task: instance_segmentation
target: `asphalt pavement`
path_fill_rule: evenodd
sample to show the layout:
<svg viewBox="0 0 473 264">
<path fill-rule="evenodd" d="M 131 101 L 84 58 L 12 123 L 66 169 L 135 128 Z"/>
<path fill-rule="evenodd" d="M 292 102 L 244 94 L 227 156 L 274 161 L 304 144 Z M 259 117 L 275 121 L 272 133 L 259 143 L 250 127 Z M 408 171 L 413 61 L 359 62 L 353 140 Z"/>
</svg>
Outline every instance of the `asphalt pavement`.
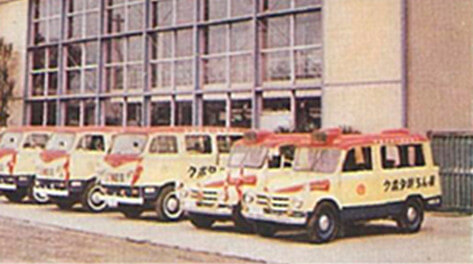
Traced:
<svg viewBox="0 0 473 264">
<path fill-rule="evenodd" d="M 150 214 L 141 219 L 132 220 L 124 218 L 119 212 L 107 212 L 99 214 L 89 214 L 78 209 L 71 211 L 61 211 L 53 205 L 14 204 L 7 202 L 4 198 L 0 198 L 0 216 L 22 220 L 37 225 L 55 226 L 95 234 L 117 237 L 192 250 L 246 258 L 274 263 L 314 262 L 318 263 L 339 262 L 473 262 L 473 217 L 448 214 L 428 213 L 421 231 L 416 234 L 401 234 L 392 222 L 386 221 L 376 221 L 349 231 L 347 235 L 328 244 L 318 245 L 308 243 L 302 234 L 293 233 L 281 233 L 275 238 L 263 238 L 253 234 L 243 234 L 236 231 L 229 222 L 220 224 L 210 231 L 196 229 L 187 221 L 172 223 L 160 223 Z"/>
</svg>

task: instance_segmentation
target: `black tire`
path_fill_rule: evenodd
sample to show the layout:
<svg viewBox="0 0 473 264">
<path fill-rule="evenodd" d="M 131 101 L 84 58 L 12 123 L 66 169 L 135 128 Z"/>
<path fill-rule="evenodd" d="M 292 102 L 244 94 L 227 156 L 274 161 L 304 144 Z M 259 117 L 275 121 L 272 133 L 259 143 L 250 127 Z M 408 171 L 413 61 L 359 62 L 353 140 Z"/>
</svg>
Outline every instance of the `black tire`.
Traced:
<svg viewBox="0 0 473 264">
<path fill-rule="evenodd" d="M 17 203 L 21 203 L 27 195 L 26 191 L 22 190 L 18 190 L 15 192 L 4 192 L 5 195 L 10 202 Z"/>
<path fill-rule="evenodd" d="M 340 230 L 340 220 L 338 211 L 332 204 L 328 203 L 321 203 L 315 208 L 314 212 L 308 222 L 307 227 L 308 238 L 310 242 L 317 243 L 325 243 L 330 241 L 336 238 Z"/>
<path fill-rule="evenodd" d="M 139 218 L 143 212 L 143 209 L 136 207 L 127 207 L 125 208 L 121 208 L 120 211 L 126 218 L 135 219 Z"/>
<path fill-rule="evenodd" d="M 62 210 L 71 210 L 75 203 L 75 202 L 68 200 L 55 200 L 54 202 L 59 209 Z"/>
<path fill-rule="evenodd" d="M 89 212 L 96 213 L 102 212 L 107 209 L 107 205 L 105 201 L 99 199 L 99 195 L 103 195 L 103 191 L 100 185 L 98 185 L 95 181 L 91 181 L 93 182 L 88 183 L 82 195 L 81 200 L 81 204 L 83 208 Z"/>
<path fill-rule="evenodd" d="M 273 237 L 277 231 L 277 228 L 272 224 L 261 222 L 256 222 L 255 225 L 255 232 L 259 235 L 263 237 Z"/>
<path fill-rule="evenodd" d="M 238 204 L 237 206 L 233 208 L 232 214 L 232 218 L 236 229 L 240 232 L 249 233 L 253 233 L 255 228 L 254 229 L 254 225 L 250 222 L 242 215 L 241 210 L 241 204 Z"/>
<path fill-rule="evenodd" d="M 50 200 L 48 196 L 46 195 L 39 195 L 39 194 L 34 192 L 33 187 L 34 186 L 31 186 L 28 191 L 28 199 L 32 202 L 36 204 L 45 204 L 49 203 Z"/>
<path fill-rule="evenodd" d="M 215 219 L 206 216 L 193 214 L 189 214 L 188 216 L 190 221 L 196 228 L 201 229 L 211 229 L 212 225 L 215 223 Z"/>
<path fill-rule="evenodd" d="M 414 198 L 415 199 L 410 199 L 406 201 L 401 212 L 399 216 L 396 217 L 396 221 L 398 226 L 403 232 L 410 233 L 414 233 L 419 231 L 422 225 L 424 216 L 424 212 L 423 205 L 420 199 Z"/>
<path fill-rule="evenodd" d="M 159 221 L 177 221 L 181 219 L 183 212 L 180 206 L 180 203 L 176 195 L 175 188 L 172 186 L 166 186 L 161 190 L 155 203 L 155 210 Z"/>
</svg>

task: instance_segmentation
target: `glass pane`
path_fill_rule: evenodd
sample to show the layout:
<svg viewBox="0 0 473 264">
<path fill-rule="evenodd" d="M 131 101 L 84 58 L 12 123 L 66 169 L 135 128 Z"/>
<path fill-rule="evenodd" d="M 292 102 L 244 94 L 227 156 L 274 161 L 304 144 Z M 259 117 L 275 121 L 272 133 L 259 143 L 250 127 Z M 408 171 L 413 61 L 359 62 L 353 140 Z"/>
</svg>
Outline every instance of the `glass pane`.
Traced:
<svg viewBox="0 0 473 264">
<path fill-rule="evenodd" d="M 87 100 L 86 102 L 85 100 L 84 111 L 84 125 L 86 126 L 95 125 L 97 124 L 95 118 L 95 102 L 91 100 Z"/>
<path fill-rule="evenodd" d="M 136 4 L 128 7 L 128 31 L 132 31 L 139 30 L 143 29 L 144 25 L 144 19 L 145 15 L 143 10 L 144 6 L 143 4 Z"/>
<path fill-rule="evenodd" d="M 57 94 L 58 82 L 58 74 L 56 73 L 49 73 L 48 80 L 48 95 L 55 95 Z"/>
<path fill-rule="evenodd" d="M 42 48 L 41 49 L 37 49 L 33 51 L 33 69 L 44 69 L 45 67 L 45 63 L 46 49 Z"/>
<path fill-rule="evenodd" d="M 58 48 L 56 47 L 52 47 L 48 49 L 49 53 L 49 67 L 50 69 L 59 67 L 58 66 Z"/>
<path fill-rule="evenodd" d="M 49 7 L 49 16 L 57 16 L 61 14 L 62 0 L 50 0 L 48 1 Z"/>
<path fill-rule="evenodd" d="M 112 63 L 123 62 L 124 60 L 124 42 L 122 38 L 117 38 L 107 42 L 106 44 L 107 54 L 107 58 L 106 62 L 108 63 Z"/>
<path fill-rule="evenodd" d="M 152 67 L 152 87 L 155 88 L 159 88 L 170 87 L 171 85 L 171 81 L 172 63 L 161 63 L 157 64 L 153 64 Z"/>
<path fill-rule="evenodd" d="M 225 101 L 206 101 L 208 102 L 204 102 L 204 125 L 211 126 L 225 126 L 226 122 L 226 105 Z"/>
<path fill-rule="evenodd" d="M 253 46 L 253 40 L 252 42 L 253 37 L 251 23 L 249 22 L 244 22 L 242 23 L 236 23 L 231 25 L 231 41 L 230 45 L 231 51 L 251 50 Z"/>
<path fill-rule="evenodd" d="M 79 126 L 80 124 L 80 102 L 75 100 L 73 100 L 65 102 L 66 107 L 66 117 L 65 122 L 67 126 Z"/>
<path fill-rule="evenodd" d="M 295 55 L 296 65 L 296 79 L 318 79 L 322 77 L 322 67 L 321 56 L 322 58 L 321 50 L 313 49 L 307 50 L 296 51 L 296 57 Z"/>
<path fill-rule="evenodd" d="M 140 103 L 129 103 L 127 106 L 127 125 L 130 126 L 141 126 L 142 122 L 142 104 Z"/>
<path fill-rule="evenodd" d="M 30 105 L 30 125 L 38 126 L 43 124 L 43 113 L 44 107 L 43 102 L 32 102 Z"/>
<path fill-rule="evenodd" d="M 68 71 L 67 74 L 66 85 L 66 89 L 68 94 L 75 94 L 80 93 L 80 71 Z"/>
<path fill-rule="evenodd" d="M 85 16 L 86 18 L 86 26 L 85 33 L 86 37 L 95 36 L 97 36 L 99 33 L 99 13 L 95 12 L 91 13 L 89 13 Z"/>
<path fill-rule="evenodd" d="M 68 2 L 69 6 L 68 11 L 70 13 L 81 11 L 84 9 L 85 5 L 85 0 L 69 0 Z"/>
<path fill-rule="evenodd" d="M 87 69 L 85 72 L 85 92 L 88 93 L 93 93 L 97 91 L 97 70 L 95 69 Z"/>
<path fill-rule="evenodd" d="M 225 83 L 226 79 L 226 62 L 225 58 L 214 58 L 212 59 L 208 59 L 204 60 L 204 67 L 205 71 L 204 76 L 204 83 L 207 84 L 221 83 Z"/>
<path fill-rule="evenodd" d="M 231 15 L 234 16 L 252 15 L 254 8 L 254 0 L 230 0 L 231 2 Z"/>
<path fill-rule="evenodd" d="M 46 41 L 47 31 L 47 21 L 40 21 L 42 22 L 38 22 L 34 23 L 34 43 L 37 44 L 43 43 Z"/>
<path fill-rule="evenodd" d="M 279 10 L 287 9 L 290 8 L 291 4 L 291 1 L 287 0 L 264 0 L 264 10 L 274 11 Z"/>
<path fill-rule="evenodd" d="M 287 16 L 272 18 L 264 20 L 260 27 L 263 32 L 263 37 L 264 39 L 263 44 L 263 48 L 269 48 L 286 47 L 290 45 L 290 18 L 291 17 Z"/>
<path fill-rule="evenodd" d="M 82 65 L 82 49 L 80 44 L 72 44 L 67 47 L 67 66 L 70 67 L 77 67 Z"/>
<path fill-rule="evenodd" d="M 207 31 L 206 46 L 206 52 L 204 53 L 208 54 L 221 53 L 226 51 L 226 25 L 220 25 L 218 26 L 214 26 L 208 27 Z"/>
<path fill-rule="evenodd" d="M 56 125 L 57 105 L 56 102 L 52 101 L 54 102 L 48 102 L 47 105 L 47 119 L 46 123 L 49 127 L 50 126 Z"/>
<path fill-rule="evenodd" d="M 320 5 L 322 2 L 322 0 L 295 0 L 296 2 L 296 7 L 302 7 L 307 6 Z"/>
<path fill-rule="evenodd" d="M 290 80 L 291 67 L 290 66 L 290 53 L 285 51 L 281 52 L 277 52 L 267 53 L 263 54 L 264 66 L 265 66 L 264 71 L 264 81 L 281 81 Z"/>
<path fill-rule="evenodd" d="M 140 36 L 135 36 L 137 37 L 132 37 L 128 38 L 128 61 L 130 62 L 135 61 L 139 61 L 143 60 L 143 44 L 142 37 Z"/>
<path fill-rule="evenodd" d="M 252 114 L 251 116 L 252 111 L 252 107 L 251 100 L 232 100 L 231 105 L 231 126 L 234 127 L 244 127 L 248 128 L 251 127 L 251 122 Z"/>
<path fill-rule="evenodd" d="M 321 44 L 322 27 L 321 22 L 321 13 L 319 12 L 317 13 L 309 13 L 296 15 L 296 30 L 295 41 L 296 45 L 306 45 Z"/>
<path fill-rule="evenodd" d="M 179 126 L 188 126 L 192 125 L 192 102 L 190 101 L 184 101 L 180 102 L 176 102 L 175 114 L 176 120 L 176 125 Z"/>
<path fill-rule="evenodd" d="M 187 30 L 181 30 L 177 31 L 176 48 L 176 57 L 185 57 L 192 56 L 193 54 L 193 31 L 194 30 L 191 29 Z"/>
<path fill-rule="evenodd" d="M 157 55 L 157 59 L 168 58 L 172 57 L 172 50 L 173 36 L 173 32 L 160 32 L 162 33 L 158 33 L 158 38 L 157 43 L 154 43 L 156 49 Z"/>
<path fill-rule="evenodd" d="M 231 57 L 231 61 L 230 65 L 231 69 L 231 75 L 230 73 L 232 83 L 248 83 L 252 81 L 253 77 L 252 75 L 254 71 L 252 67 L 253 63 L 251 55 L 243 55 L 241 56 L 235 56 Z"/>
<path fill-rule="evenodd" d="M 171 0 L 161 0 L 156 3 L 156 9 L 154 13 L 153 11 L 153 15 L 155 16 L 153 20 L 154 20 L 153 26 L 165 26 L 170 25 L 172 24 L 173 8 L 173 1 Z"/>
<path fill-rule="evenodd" d="M 116 33 L 123 32 L 125 29 L 125 8 L 123 7 L 119 7 L 111 9 L 107 12 L 107 32 L 110 33 Z"/>
<path fill-rule="evenodd" d="M 310 132 L 316 129 L 321 127 L 321 102 L 320 97 L 310 98 L 298 99 L 296 103 L 296 127 L 298 132 Z"/>
<path fill-rule="evenodd" d="M 113 91 L 116 90 L 123 90 L 124 84 L 124 75 L 122 66 L 116 66 L 114 67 L 108 67 L 106 71 L 106 78 L 107 92 Z"/>
<path fill-rule="evenodd" d="M 49 20 L 49 42 L 58 42 L 60 39 L 61 28 L 60 19 L 51 19 L 53 20 Z"/>
<path fill-rule="evenodd" d="M 131 65 L 133 66 L 128 66 L 127 71 L 127 88 L 130 90 L 139 89 L 143 90 L 143 69 L 142 65 Z"/>
<path fill-rule="evenodd" d="M 33 5 L 33 16 L 35 19 L 48 16 L 47 15 L 47 0 L 34 0 Z"/>
<path fill-rule="evenodd" d="M 167 126 L 171 125 L 170 114 L 171 116 L 171 107 L 170 102 L 153 102 L 151 105 L 151 126 Z"/>
<path fill-rule="evenodd" d="M 98 63 L 98 59 L 100 55 L 99 50 L 98 43 L 96 42 L 87 42 L 85 43 L 86 61 L 86 65 L 95 65 Z"/>
<path fill-rule="evenodd" d="M 208 20 L 224 18 L 227 17 L 227 0 L 208 0 L 207 2 L 208 4 L 206 12 L 207 12 L 207 18 Z"/>
<path fill-rule="evenodd" d="M 194 19 L 194 6 L 195 0 L 177 0 L 177 15 L 176 13 L 177 19 L 177 24 L 188 23 L 192 22 Z"/>
<path fill-rule="evenodd" d="M 100 2 L 101 1 L 93 0 L 86 0 L 86 9 L 90 10 L 91 9 L 95 9 L 99 8 Z"/>
<path fill-rule="evenodd" d="M 80 38 L 82 35 L 82 22 L 83 16 L 81 15 L 75 15 L 71 17 L 69 17 L 68 22 L 68 38 Z"/>
<path fill-rule="evenodd" d="M 33 74 L 32 77 L 32 96 L 43 96 L 44 94 L 45 76 L 45 74 Z"/>
<path fill-rule="evenodd" d="M 105 100 L 104 102 L 105 118 L 105 125 L 114 126 L 120 126 L 122 125 L 123 115 L 123 103 L 117 102 L 112 102 L 109 100 Z"/>
<path fill-rule="evenodd" d="M 176 62 L 175 67 L 175 78 L 176 78 L 175 82 L 177 86 L 187 86 L 192 85 L 193 81 L 193 77 L 192 60 L 188 60 L 190 61 L 180 61 Z"/>
</svg>

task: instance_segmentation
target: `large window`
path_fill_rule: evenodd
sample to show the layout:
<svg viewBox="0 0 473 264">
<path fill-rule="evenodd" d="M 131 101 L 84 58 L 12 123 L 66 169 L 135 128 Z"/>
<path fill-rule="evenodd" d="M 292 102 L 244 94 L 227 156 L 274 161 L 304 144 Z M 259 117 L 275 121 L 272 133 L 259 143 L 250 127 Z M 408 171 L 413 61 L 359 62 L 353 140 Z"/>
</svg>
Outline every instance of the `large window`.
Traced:
<svg viewBox="0 0 473 264">
<path fill-rule="evenodd" d="M 284 112 L 284 126 L 290 123 L 291 129 L 306 130 L 320 126 L 320 94 L 322 82 L 322 0 L 33 0 L 29 0 L 28 36 L 25 98 L 27 122 L 33 125 L 148 125 L 157 126 L 180 125 L 210 125 L 240 127 L 263 127 L 277 119 L 263 104 L 266 94 L 273 92 L 283 94 L 272 98 L 288 98 L 294 108 Z"/>
</svg>

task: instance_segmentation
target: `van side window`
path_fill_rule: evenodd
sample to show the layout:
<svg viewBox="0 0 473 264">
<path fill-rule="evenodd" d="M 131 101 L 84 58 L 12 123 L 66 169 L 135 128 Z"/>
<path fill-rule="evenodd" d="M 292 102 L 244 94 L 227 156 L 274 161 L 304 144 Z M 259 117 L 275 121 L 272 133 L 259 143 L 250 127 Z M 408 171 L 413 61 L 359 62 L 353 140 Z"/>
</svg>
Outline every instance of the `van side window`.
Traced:
<svg viewBox="0 0 473 264">
<path fill-rule="evenodd" d="M 400 167 L 401 161 L 399 147 L 395 145 L 389 145 L 385 146 L 382 146 L 380 150 L 381 152 L 381 158 L 382 168 L 385 169 L 390 169 Z"/>
<path fill-rule="evenodd" d="M 212 151 L 211 141 L 211 137 L 207 135 L 186 135 L 185 139 L 186 147 L 186 151 L 192 154 L 210 154 Z"/>
<path fill-rule="evenodd" d="M 413 144 L 409 145 L 403 145 L 399 146 L 400 151 L 401 155 L 401 162 L 400 167 L 418 167 L 425 166 L 425 159 L 422 145 L 420 144 Z"/>
<path fill-rule="evenodd" d="M 96 151 L 101 152 L 105 151 L 105 141 L 103 136 L 99 135 L 87 135 L 83 136 L 78 145 L 77 149 L 81 150 L 92 151 Z"/>
<path fill-rule="evenodd" d="M 242 136 L 240 135 L 218 135 L 217 138 L 218 153 L 229 153 L 232 145 L 233 145 L 234 142 L 242 138 Z"/>
<path fill-rule="evenodd" d="M 26 138 L 24 143 L 23 148 L 28 149 L 36 149 L 34 148 L 44 149 L 49 138 L 50 137 L 46 134 L 31 134 Z"/>
<path fill-rule="evenodd" d="M 343 166 L 343 170 L 344 172 L 348 172 L 368 170 L 372 170 L 372 161 L 371 148 L 369 147 L 356 147 L 354 148 L 349 150 L 347 153 Z"/>
<path fill-rule="evenodd" d="M 177 153 L 178 151 L 177 144 L 177 140 L 175 136 L 158 136 L 153 139 L 153 140 L 150 147 L 150 153 L 168 154 L 173 153 Z"/>
</svg>

